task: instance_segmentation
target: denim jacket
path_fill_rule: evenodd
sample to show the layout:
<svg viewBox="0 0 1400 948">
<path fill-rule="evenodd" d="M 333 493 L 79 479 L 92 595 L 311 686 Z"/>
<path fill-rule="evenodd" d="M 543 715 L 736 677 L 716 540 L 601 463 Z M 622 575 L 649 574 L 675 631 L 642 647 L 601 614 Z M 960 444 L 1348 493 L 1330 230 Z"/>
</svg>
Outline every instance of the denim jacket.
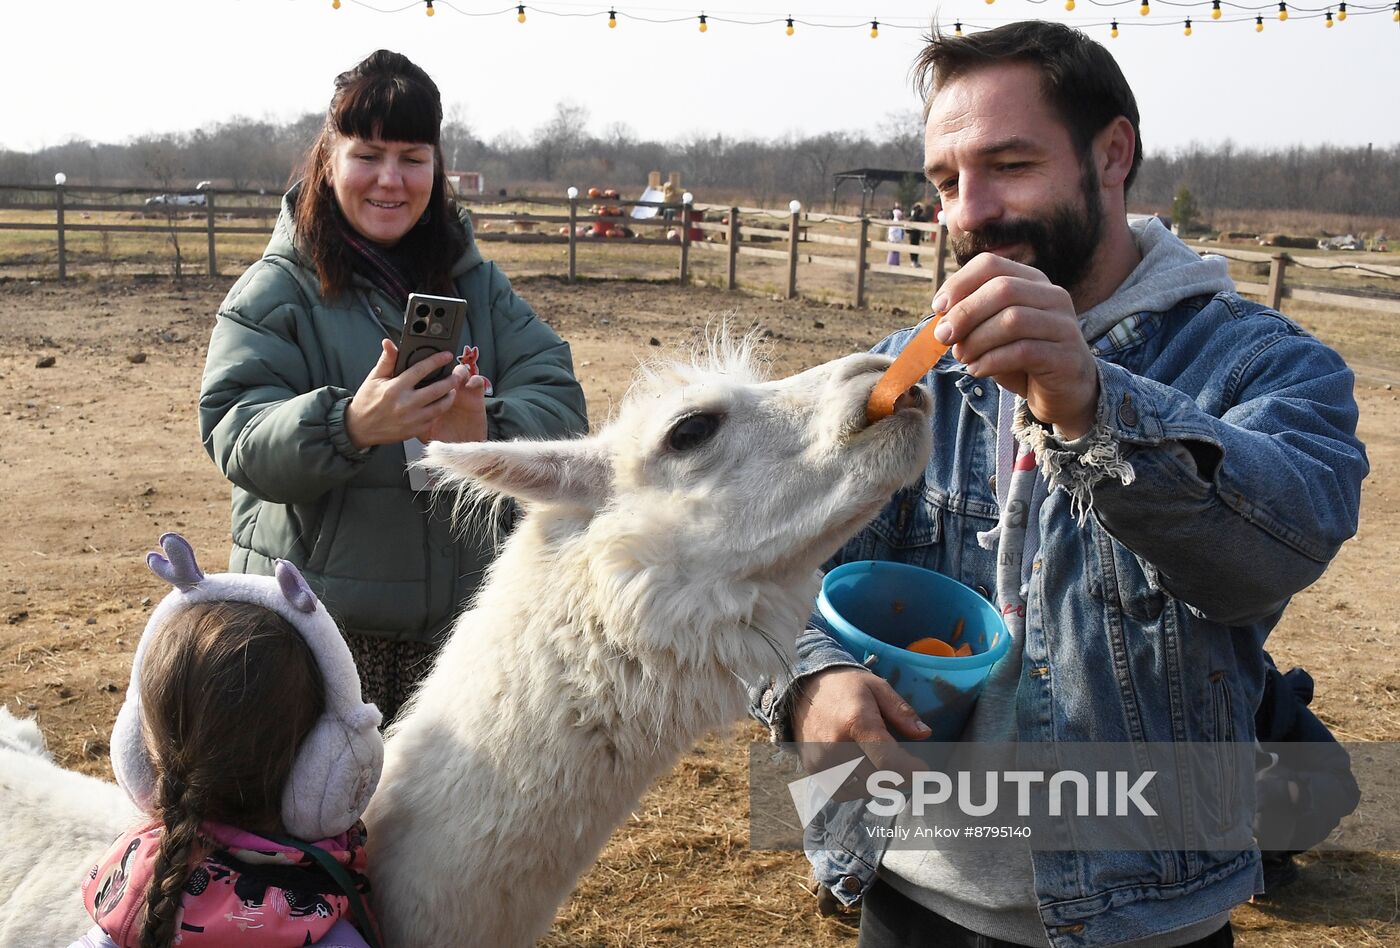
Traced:
<svg viewBox="0 0 1400 948">
<path fill-rule="evenodd" d="M 1101 383 L 1094 429 L 1077 443 L 1060 442 L 1049 428 L 1033 439 L 1052 491 L 1040 511 L 1041 550 L 1028 594 L 1025 648 L 1015 702 L 1019 741 L 1161 742 L 1250 741 L 1265 675 L 1264 642 L 1291 596 L 1315 581 L 1357 525 L 1361 483 L 1369 468 L 1357 436 L 1352 373 L 1338 355 L 1279 313 L 1225 292 L 1185 300 L 1165 312 L 1143 314 L 1127 337 L 1095 345 Z M 933 452 L 922 480 L 895 495 L 885 509 L 826 566 L 862 559 L 897 560 L 940 571 L 990 596 L 995 586 L 995 553 L 978 545 L 976 534 L 996 524 L 995 431 L 999 390 L 945 356 L 923 380 L 933 394 Z M 1172 930 L 1231 909 L 1262 888 L 1258 851 L 1034 851 L 1035 891 L 1048 936 L 1056 948 L 1109 944 Z M 752 712 L 780 740 L 789 740 L 792 684 L 824 668 L 858 663 L 815 626 L 797 640 L 798 659 L 790 678 L 751 688 Z M 847 904 L 857 901 L 875 877 L 884 842 L 861 833 L 849 850 L 814 853 L 815 876 Z M 897 354 L 915 332 L 908 328 L 885 339 L 874 351 Z M 1104 476 L 1104 454 L 1132 466 L 1130 478 Z"/>
</svg>

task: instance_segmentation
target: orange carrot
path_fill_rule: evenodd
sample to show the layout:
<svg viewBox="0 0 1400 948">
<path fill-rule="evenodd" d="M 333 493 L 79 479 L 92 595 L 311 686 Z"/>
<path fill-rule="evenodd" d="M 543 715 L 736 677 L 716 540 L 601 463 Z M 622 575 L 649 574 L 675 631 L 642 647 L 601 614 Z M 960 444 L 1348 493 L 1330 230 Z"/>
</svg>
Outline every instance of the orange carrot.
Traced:
<svg viewBox="0 0 1400 948">
<path fill-rule="evenodd" d="M 950 641 L 955 642 L 959 640 L 963 635 L 965 622 L 964 618 L 960 617 L 957 621 L 954 631 L 951 637 Z"/>
<path fill-rule="evenodd" d="M 923 654 L 945 657 L 952 657 L 955 653 L 953 648 L 945 642 L 934 637 L 923 637 L 907 646 L 907 650 Z"/>
<path fill-rule="evenodd" d="M 972 655 L 972 649 L 970 643 L 964 643 L 955 650 L 954 655 L 956 657 L 968 657 Z"/>
<path fill-rule="evenodd" d="M 947 350 L 948 346 L 934 338 L 933 331 L 944 314 L 937 314 L 918 331 L 877 382 L 867 404 L 867 419 L 872 424 L 893 414 L 896 400 L 920 380 Z"/>
</svg>

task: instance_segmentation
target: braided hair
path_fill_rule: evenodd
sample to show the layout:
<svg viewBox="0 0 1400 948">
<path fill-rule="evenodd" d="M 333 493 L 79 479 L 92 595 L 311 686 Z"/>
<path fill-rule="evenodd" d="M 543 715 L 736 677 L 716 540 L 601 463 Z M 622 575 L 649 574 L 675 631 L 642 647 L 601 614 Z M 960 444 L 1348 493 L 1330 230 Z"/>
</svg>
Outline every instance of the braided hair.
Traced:
<svg viewBox="0 0 1400 948">
<path fill-rule="evenodd" d="M 324 687 L 315 659 L 303 637 L 284 618 L 260 606 L 242 602 L 206 602 L 191 605 L 172 616 L 152 638 L 141 670 L 142 730 L 156 773 L 155 812 L 163 826 L 141 927 L 140 948 L 167 948 L 178 933 L 180 900 L 202 848 L 200 824 L 213 819 L 257 833 L 281 833 L 281 797 L 299 746 L 324 710 Z"/>
</svg>

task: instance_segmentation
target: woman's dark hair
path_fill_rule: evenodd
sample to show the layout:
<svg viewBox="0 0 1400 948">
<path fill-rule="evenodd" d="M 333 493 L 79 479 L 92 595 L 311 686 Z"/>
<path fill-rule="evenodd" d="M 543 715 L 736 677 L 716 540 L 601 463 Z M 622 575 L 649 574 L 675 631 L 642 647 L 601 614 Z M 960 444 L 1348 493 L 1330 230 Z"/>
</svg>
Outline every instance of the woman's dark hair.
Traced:
<svg viewBox="0 0 1400 948">
<path fill-rule="evenodd" d="M 335 79 L 335 89 L 323 128 L 305 156 L 300 172 L 302 183 L 295 205 L 296 232 L 316 267 L 324 296 L 334 297 L 349 289 L 353 258 L 342 237 L 345 222 L 333 192 L 330 175 L 331 151 L 338 137 L 430 144 L 434 152 L 434 180 L 425 220 L 410 230 L 401 241 L 405 259 L 413 260 L 418 270 L 414 275 L 428 291 L 450 292 L 450 271 L 464 249 L 465 239 L 447 188 L 440 144 L 443 112 L 439 90 L 427 73 L 402 54 L 380 49 Z"/>
<path fill-rule="evenodd" d="M 1143 156 L 1138 109 L 1134 95 L 1115 60 L 1108 51 L 1081 32 L 1059 23 L 1040 21 L 1024 21 L 962 36 L 933 31 L 913 67 L 915 87 L 925 102 L 924 115 L 926 120 L 932 97 L 948 81 L 982 67 L 1010 62 L 1026 62 L 1040 69 L 1042 96 L 1059 113 L 1082 162 L 1087 158 L 1094 136 L 1120 115 L 1129 119 L 1135 135 L 1135 150 L 1132 165 L 1124 184 L 1125 193 L 1135 178 Z"/>
<path fill-rule="evenodd" d="M 299 747 L 324 711 L 324 684 L 315 659 L 302 635 L 281 616 L 260 606 L 242 602 L 204 602 L 183 608 L 155 631 L 147 647 L 140 672 L 143 734 L 156 777 L 155 811 L 163 826 L 141 928 L 140 948 L 165 948 L 174 942 L 180 899 L 199 853 L 198 833 L 201 822 L 212 819 L 254 832 L 281 833 L 281 799 Z"/>
</svg>

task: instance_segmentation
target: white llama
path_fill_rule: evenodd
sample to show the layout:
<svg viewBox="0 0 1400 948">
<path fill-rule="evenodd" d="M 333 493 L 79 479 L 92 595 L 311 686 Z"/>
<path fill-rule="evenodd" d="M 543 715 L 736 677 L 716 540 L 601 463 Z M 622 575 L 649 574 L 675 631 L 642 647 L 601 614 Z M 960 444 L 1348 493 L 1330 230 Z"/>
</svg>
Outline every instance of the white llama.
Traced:
<svg viewBox="0 0 1400 948">
<path fill-rule="evenodd" d="M 888 359 L 856 354 L 778 382 L 759 382 L 741 348 L 712 366 L 672 366 L 649 374 L 628 393 L 614 422 L 594 437 L 568 442 L 432 445 L 425 460 L 439 473 L 522 501 L 527 512 L 492 567 L 474 609 L 464 614 L 408 709 L 390 730 L 383 776 L 368 813 L 375 904 L 390 946 L 531 945 L 549 929 L 557 908 L 653 780 L 704 734 L 741 716 L 747 702 L 742 680 L 781 674 L 817 594 L 819 565 L 923 469 L 931 441 L 922 396 L 915 395 L 893 417 L 869 427 L 864 406 Z"/>
<path fill-rule="evenodd" d="M 877 512 L 893 491 L 920 475 L 930 447 L 925 398 L 916 389 L 892 417 L 868 426 L 864 405 L 888 358 L 863 354 L 846 357 L 781 381 L 761 381 L 745 346 L 725 346 L 702 364 L 672 364 L 647 370 L 625 399 L 614 422 L 592 437 L 573 441 L 432 445 L 426 463 L 480 500 L 492 495 L 519 499 L 526 513 L 504 545 L 473 608 L 459 619 L 432 672 L 389 734 L 383 776 L 367 816 L 375 906 L 389 948 L 478 945 L 496 948 L 532 944 L 549 929 L 558 906 L 650 784 L 702 735 L 743 715 L 745 679 L 783 673 L 819 586 L 818 566 Z M 115 785 L 93 781 L 89 806 L 70 798 L 43 809 L 45 788 L 75 778 L 38 756 L 15 752 L 0 784 L 0 945 L 65 944 L 89 926 L 77 892 L 77 876 L 133 818 Z M 25 849 L 46 840 L 46 868 L 5 859 L 7 848 Z M 26 784 L 29 810 L 10 810 L 11 797 Z M 44 882 L 26 886 L 25 871 Z"/>
<path fill-rule="evenodd" d="M 121 833 L 140 819 L 136 809 L 118 785 L 57 766 L 49 756 L 34 720 L 17 720 L 0 704 L 0 948 L 24 948 L 68 945 L 92 926 L 77 889 L 83 876 Z"/>
</svg>

